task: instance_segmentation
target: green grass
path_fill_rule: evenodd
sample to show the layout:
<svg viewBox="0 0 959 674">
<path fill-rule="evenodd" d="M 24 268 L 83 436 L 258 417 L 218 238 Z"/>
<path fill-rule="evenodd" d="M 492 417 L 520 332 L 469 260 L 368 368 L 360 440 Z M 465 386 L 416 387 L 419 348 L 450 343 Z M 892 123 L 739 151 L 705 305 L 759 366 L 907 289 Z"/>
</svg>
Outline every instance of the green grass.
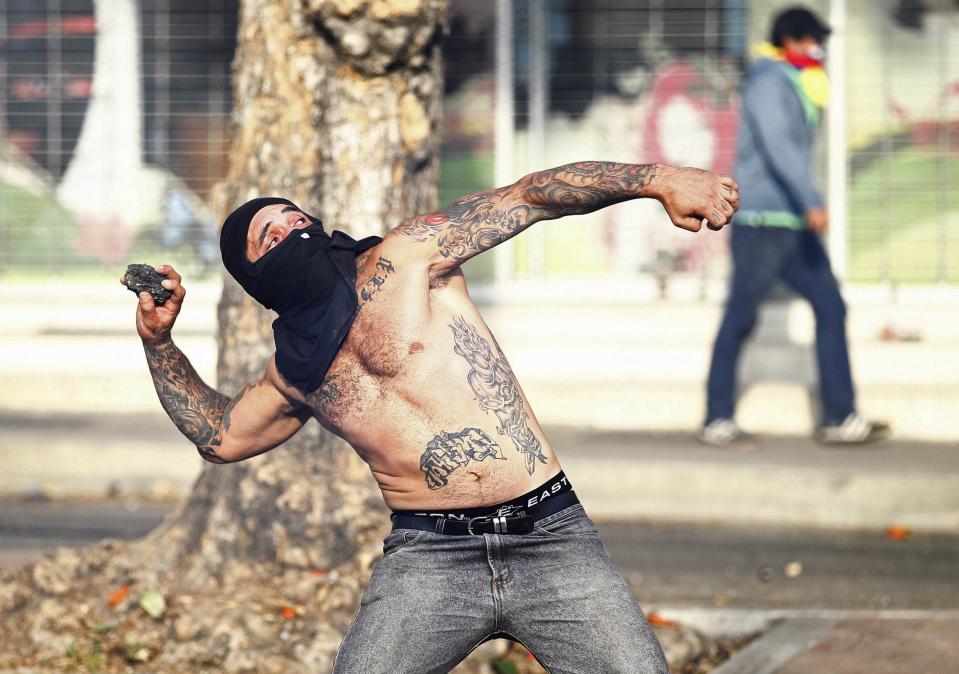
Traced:
<svg viewBox="0 0 959 674">
<path fill-rule="evenodd" d="M 882 159 L 853 177 L 850 187 L 849 249 L 850 253 L 850 276 L 853 280 L 867 282 L 887 279 L 894 282 L 924 283 L 942 281 L 959 282 L 959 156 L 942 157 L 916 148 L 907 148 L 887 158 Z M 943 195 L 948 196 L 948 203 L 944 202 Z"/>
<path fill-rule="evenodd" d="M 32 282 L 53 277 L 80 281 L 111 280 L 118 277 L 129 261 L 140 261 L 155 264 L 166 262 L 197 275 L 200 266 L 192 249 L 186 244 L 173 251 L 164 250 L 159 241 L 159 231 L 147 228 L 138 233 L 122 262 L 109 264 L 90 256 L 78 253 L 75 246 L 80 228 L 73 215 L 58 205 L 53 195 L 40 196 L 22 188 L 0 181 L 0 274 L 5 282 Z"/>
<path fill-rule="evenodd" d="M 11 184 L 0 182 L 0 269 L 39 267 L 50 269 L 65 265 L 72 266 L 79 262 L 81 266 L 89 265 L 89 259 L 75 260 L 76 255 L 73 251 L 73 243 L 78 227 L 71 214 L 58 206 L 52 198 L 46 199 Z"/>
</svg>

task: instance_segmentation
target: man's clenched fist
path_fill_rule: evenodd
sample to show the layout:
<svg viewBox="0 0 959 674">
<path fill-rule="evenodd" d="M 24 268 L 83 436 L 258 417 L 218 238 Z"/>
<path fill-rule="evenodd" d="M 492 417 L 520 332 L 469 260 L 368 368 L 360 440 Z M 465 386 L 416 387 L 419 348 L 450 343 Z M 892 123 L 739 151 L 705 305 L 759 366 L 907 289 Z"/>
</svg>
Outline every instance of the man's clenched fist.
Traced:
<svg viewBox="0 0 959 674">
<path fill-rule="evenodd" d="M 661 202 L 675 226 L 694 232 L 699 231 L 704 221 L 710 229 L 719 230 L 730 221 L 739 206 L 738 184 L 732 177 L 713 173 L 695 168 L 678 168 L 662 166 L 650 188 L 655 192 L 651 194 Z"/>
</svg>

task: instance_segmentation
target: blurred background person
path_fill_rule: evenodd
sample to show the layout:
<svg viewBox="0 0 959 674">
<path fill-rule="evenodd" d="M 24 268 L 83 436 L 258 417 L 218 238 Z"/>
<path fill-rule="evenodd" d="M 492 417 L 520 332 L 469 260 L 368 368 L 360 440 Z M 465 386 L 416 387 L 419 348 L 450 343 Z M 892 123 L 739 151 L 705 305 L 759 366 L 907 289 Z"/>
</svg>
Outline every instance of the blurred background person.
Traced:
<svg viewBox="0 0 959 674">
<path fill-rule="evenodd" d="M 741 90 L 741 113 L 734 174 L 741 186 L 742 209 L 734 218 L 732 232 L 733 275 L 725 310 L 714 345 L 707 386 L 707 413 L 704 425 L 696 435 L 699 440 L 714 447 L 753 442 L 734 420 L 736 370 L 743 342 L 755 327 L 758 308 L 779 278 L 810 303 L 816 319 L 816 348 L 822 409 L 816 439 L 823 443 L 841 445 L 867 443 L 887 437 L 891 429 L 887 423 L 869 419 L 857 411 L 845 330 L 846 308 L 820 237 L 828 228 L 828 216 L 821 194 L 813 183 L 811 166 L 817 129 L 828 99 L 828 81 L 823 67 L 830 28 L 810 10 L 798 7 L 784 10 L 774 18 L 769 42 L 758 45 L 753 52 L 759 57 L 746 75 Z"/>
</svg>

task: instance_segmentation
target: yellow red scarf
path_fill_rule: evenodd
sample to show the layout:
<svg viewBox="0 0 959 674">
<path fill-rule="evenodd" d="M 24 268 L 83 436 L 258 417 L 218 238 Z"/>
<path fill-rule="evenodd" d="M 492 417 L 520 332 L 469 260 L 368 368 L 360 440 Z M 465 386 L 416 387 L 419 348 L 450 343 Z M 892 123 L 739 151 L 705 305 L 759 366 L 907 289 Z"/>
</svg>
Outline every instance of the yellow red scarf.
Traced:
<svg viewBox="0 0 959 674">
<path fill-rule="evenodd" d="M 792 57 L 786 54 L 782 48 L 778 48 L 766 41 L 753 46 L 752 51 L 753 56 L 757 58 L 765 58 L 791 65 L 796 71 L 790 75 L 806 108 L 810 103 L 817 108 L 817 119 L 819 112 L 829 104 L 829 80 L 822 63 L 808 57 Z"/>
</svg>

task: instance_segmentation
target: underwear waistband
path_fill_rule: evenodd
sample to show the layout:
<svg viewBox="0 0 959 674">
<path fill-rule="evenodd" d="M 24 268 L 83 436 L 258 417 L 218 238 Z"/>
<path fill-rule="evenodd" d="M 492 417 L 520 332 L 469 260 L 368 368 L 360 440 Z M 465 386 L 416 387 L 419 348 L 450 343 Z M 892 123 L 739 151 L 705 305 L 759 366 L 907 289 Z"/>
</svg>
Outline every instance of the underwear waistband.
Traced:
<svg viewBox="0 0 959 674">
<path fill-rule="evenodd" d="M 539 486 L 515 498 L 496 504 L 470 508 L 449 510 L 435 509 L 392 510 L 392 519 L 398 516 L 426 516 L 443 518 L 455 520 L 468 520 L 472 518 L 495 515 L 500 516 L 508 516 L 513 513 L 530 509 L 547 501 L 551 498 L 573 490 L 572 486 L 562 469 L 559 473 Z"/>
</svg>

